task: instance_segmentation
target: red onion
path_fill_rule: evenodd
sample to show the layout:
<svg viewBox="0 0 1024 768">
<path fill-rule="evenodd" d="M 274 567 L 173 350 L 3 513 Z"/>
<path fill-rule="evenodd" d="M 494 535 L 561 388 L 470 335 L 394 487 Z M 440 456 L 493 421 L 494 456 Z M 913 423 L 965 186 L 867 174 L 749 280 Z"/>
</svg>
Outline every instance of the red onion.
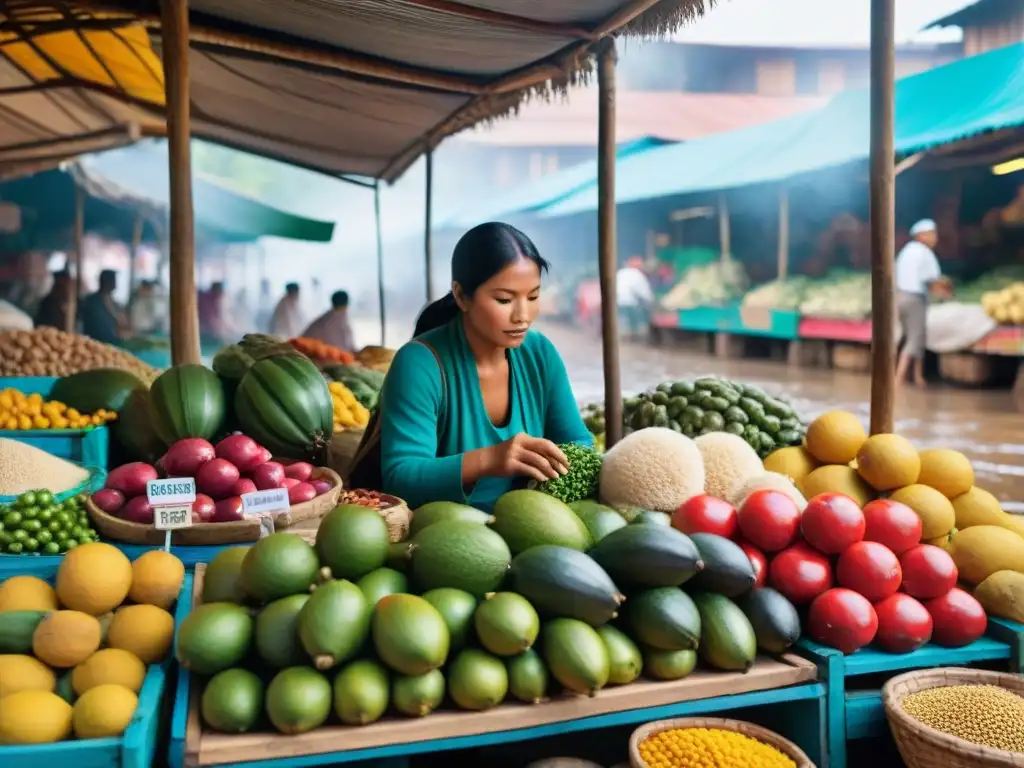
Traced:
<svg viewBox="0 0 1024 768">
<path fill-rule="evenodd" d="M 196 499 L 192 507 L 192 523 L 204 523 L 211 522 L 215 516 L 216 508 L 215 501 L 210 497 L 201 493 L 196 495 Z"/>
<path fill-rule="evenodd" d="M 215 450 L 217 458 L 225 459 L 238 468 L 241 473 L 248 473 L 264 462 L 263 455 L 263 450 L 255 440 L 243 434 L 236 434 L 223 439 L 215 446 Z"/>
<path fill-rule="evenodd" d="M 126 500 L 124 495 L 121 491 L 111 488 L 104 488 L 94 493 L 91 498 L 92 502 L 101 510 L 110 514 L 117 514 L 120 509 L 124 506 Z"/>
<path fill-rule="evenodd" d="M 258 490 L 268 490 L 283 487 L 283 482 L 285 478 L 284 466 L 276 462 L 268 461 L 255 468 L 250 475 Z"/>
<path fill-rule="evenodd" d="M 128 521 L 148 525 L 152 525 L 154 521 L 154 511 L 145 495 L 129 499 L 119 512 L 119 516 Z"/>
<path fill-rule="evenodd" d="M 312 465 L 306 462 L 295 462 L 285 467 L 285 473 L 286 477 L 298 479 L 301 483 L 309 481 L 314 469 Z"/>
<path fill-rule="evenodd" d="M 217 502 L 213 522 L 228 522 L 239 521 L 244 518 L 242 501 L 238 496 L 233 496 Z"/>
<path fill-rule="evenodd" d="M 317 496 L 330 492 L 334 487 L 329 481 L 321 479 L 315 479 L 310 482 L 315 489 Z"/>
<path fill-rule="evenodd" d="M 310 501 L 316 497 L 317 493 L 313 486 L 309 483 L 304 482 L 300 482 L 289 488 L 289 503 L 293 505 Z"/>
<path fill-rule="evenodd" d="M 258 490 L 255 484 L 251 479 L 243 477 L 236 482 L 230 495 L 242 496 L 241 495 L 254 492 Z"/>
</svg>

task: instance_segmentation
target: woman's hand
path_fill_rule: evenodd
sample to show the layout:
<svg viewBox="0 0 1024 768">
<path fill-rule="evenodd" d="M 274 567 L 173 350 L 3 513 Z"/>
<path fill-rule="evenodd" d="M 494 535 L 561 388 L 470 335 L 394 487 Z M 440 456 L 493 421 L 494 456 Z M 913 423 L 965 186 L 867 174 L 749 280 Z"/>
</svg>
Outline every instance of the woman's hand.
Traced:
<svg viewBox="0 0 1024 768">
<path fill-rule="evenodd" d="M 492 448 L 490 476 L 501 477 L 526 476 L 540 482 L 556 478 L 568 472 L 568 462 L 563 452 L 550 440 L 532 437 L 524 433 L 519 433 L 512 438 Z"/>
</svg>

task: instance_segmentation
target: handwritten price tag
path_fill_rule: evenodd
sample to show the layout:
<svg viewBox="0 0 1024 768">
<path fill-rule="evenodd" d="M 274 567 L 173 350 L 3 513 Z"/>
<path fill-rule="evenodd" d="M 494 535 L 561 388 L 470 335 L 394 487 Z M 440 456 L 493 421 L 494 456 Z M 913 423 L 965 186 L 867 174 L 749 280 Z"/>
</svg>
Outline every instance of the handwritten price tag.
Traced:
<svg viewBox="0 0 1024 768">
<path fill-rule="evenodd" d="M 287 489 L 281 488 L 247 493 L 240 496 L 243 506 L 243 515 L 261 515 L 288 510 L 290 506 Z"/>
<path fill-rule="evenodd" d="M 196 489 L 195 480 L 191 478 L 169 478 L 147 481 L 147 499 L 152 506 L 162 506 L 191 505 L 196 499 Z"/>
<path fill-rule="evenodd" d="M 175 505 L 158 507 L 154 507 L 154 525 L 157 529 L 167 531 L 190 527 L 192 523 L 192 504 L 185 505 Z"/>
</svg>

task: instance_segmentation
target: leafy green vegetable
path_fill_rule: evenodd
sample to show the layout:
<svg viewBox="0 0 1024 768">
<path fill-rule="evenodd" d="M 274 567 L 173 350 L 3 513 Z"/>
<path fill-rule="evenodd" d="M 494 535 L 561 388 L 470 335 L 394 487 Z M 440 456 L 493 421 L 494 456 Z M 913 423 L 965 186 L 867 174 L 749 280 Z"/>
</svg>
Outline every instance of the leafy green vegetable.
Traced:
<svg viewBox="0 0 1024 768">
<path fill-rule="evenodd" d="M 538 490 L 559 499 L 567 504 L 587 498 L 593 498 L 597 492 L 599 477 L 604 457 L 589 446 L 574 443 L 558 445 L 568 459 L 569 469 L 567 474 L 537 485 Z"/>
</svg>

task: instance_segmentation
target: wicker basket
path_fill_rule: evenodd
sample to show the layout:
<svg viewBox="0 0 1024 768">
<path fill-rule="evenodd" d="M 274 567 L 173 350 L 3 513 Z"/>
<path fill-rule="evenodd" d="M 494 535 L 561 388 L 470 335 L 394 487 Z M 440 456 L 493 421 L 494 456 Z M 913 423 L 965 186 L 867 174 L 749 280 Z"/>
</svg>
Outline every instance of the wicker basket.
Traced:
<svg viewBox="0 0 1024 768">
<path fill-rule="evenodd" d="M 941 668 L 911 672 L 892 678 L 882 688 L 883 701 L 888 722 L 901 756 L 908 768 L 996 768 L 1024 766 L 1024 753 L 1012 753 L 975 744 L 931 728 L 902 710 L 901 701 L 905 696 L 929 689 L 954 685 L 995 685 L 1024 697 L 1024 676 L 963 668 Z"/>
<path fill-rule="evenodd" d="M 386 505 L 379 510 L 387 524 L 390 542 L 395 543 L 405 540 L 408 535 L 412 518 L 412 513 L 405 501 L 400 498 L 384 495 Z"/>
<path fill-rule="evenodd" d="M 640 757 L 639 746 L 646 738 L 664 731 L 675 729 L 704 728 L 734 731 L 769 745 L 791 758 L 796 764 L 797 768 L 815 768 L 814 764 L 802 750 L 790 741 L 772 731 L 750 723 L 731 719 L 694 717 L 656 721 L 644 725 L 635 730 L 630 739 L 629 747 L 630 765 L 634 768 L 650 768 Z"/>
<path fill-rule="evenodd" d="M 982 385 L 986 383 L 992 378 L 993 372 L 992 360 L 989 356 L 970 353 L 947 353 L 939 355 L 939 369 L 941 377 L 945 380 L 968 385 Z"/>
</svg>

